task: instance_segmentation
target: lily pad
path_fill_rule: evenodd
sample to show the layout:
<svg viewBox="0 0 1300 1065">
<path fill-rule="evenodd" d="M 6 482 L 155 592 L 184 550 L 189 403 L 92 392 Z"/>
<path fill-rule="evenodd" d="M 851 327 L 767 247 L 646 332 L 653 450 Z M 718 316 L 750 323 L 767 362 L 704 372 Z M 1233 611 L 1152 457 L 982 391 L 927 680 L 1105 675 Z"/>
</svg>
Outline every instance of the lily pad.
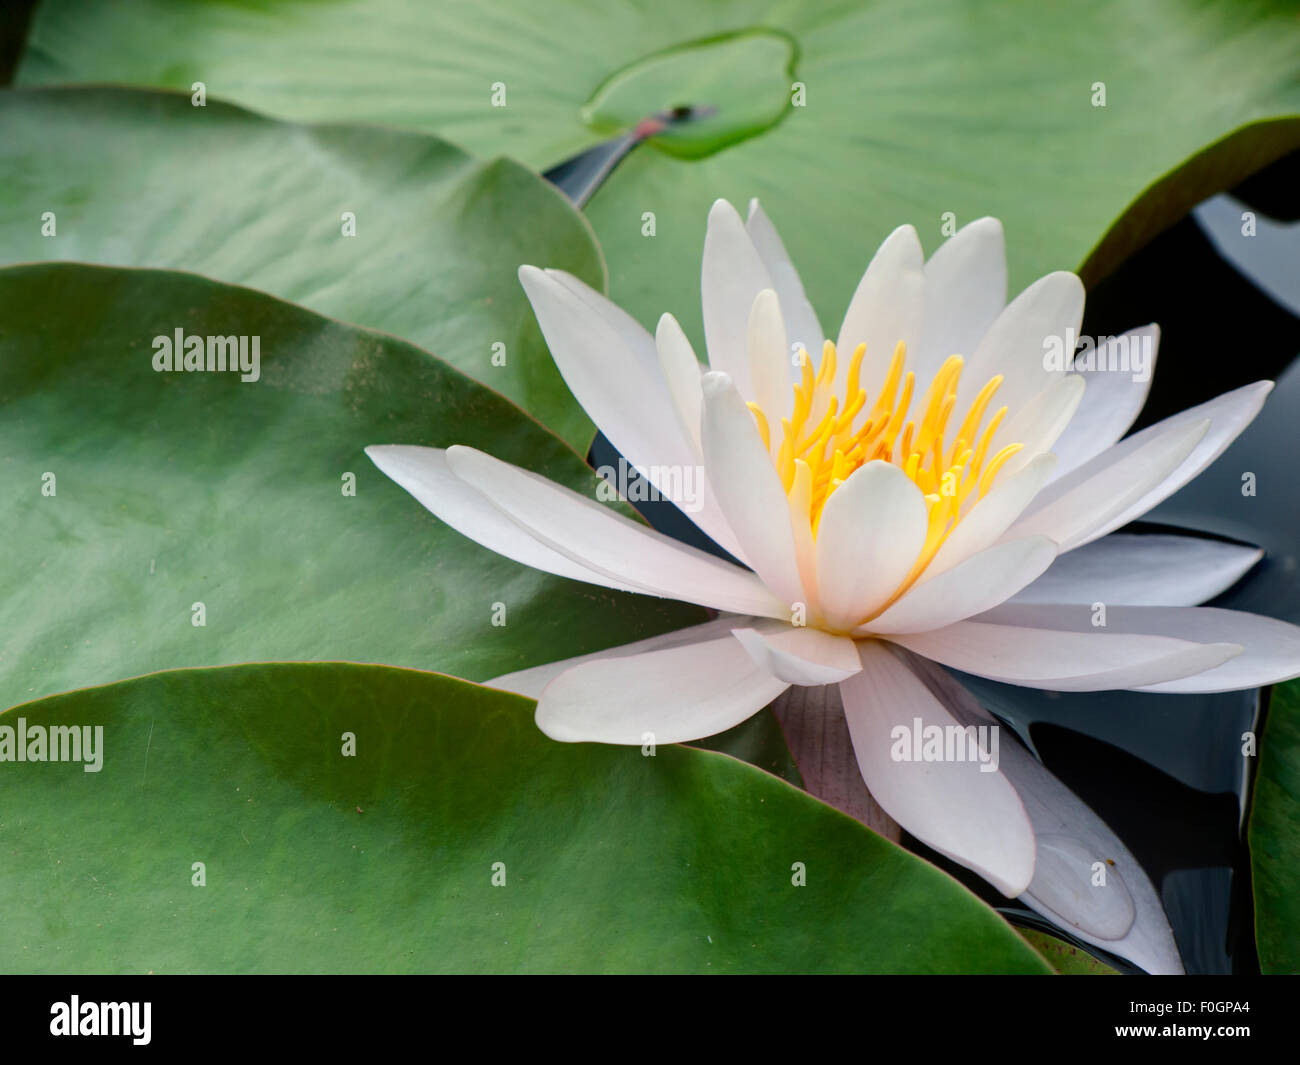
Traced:
<svg viewBox="0 0 1300 1065">
<path fill-rule="evenodd" d="M 1273 688 L 1267 722 L 1259 744 L 1259 763 L 1249 830 L 1255 910 L 1256 937 L 1261 969 L 1267 974 L 1300 974 L 1300 832 L 1296 831 L 1300 821 L 1300 683 L 1292 682 Z"/>
<path fill-rule="evenodd" d="M 370 443 L 471 444 L 594 496 L 596 477 L 574 451 L 501 397 L 417 347 L 374 332 L 336 322 L 267 295 L 182 273 L 50 263 L 0 269 L 0 519 L 7 536 L 0 576 L 0 707 L 68 688 L 165 668 L 268 659 L 381 661 L 479 679 L 698 623 L 705 613 L 678 603 L 617 593 L 527 569 L 479 546 L 436 520 L 373 466 L 361 450 Z M 259 339 L 257 381 L 230 370 L 157 372 L 158 338 L 174 339 L 177 329 L 186 337 L 243 337 Z"/>
<path fill-rule="evenodd" d="M 1083 950 L 1061 939 L 1036 929 L 1020 929 L 1020 933 L 1047 961 L 1057 972 L 1067 975 L 1118 975 L 1116 970 Z"/>
<path fill-rule="evenodd" d="M 582 108 L 582 118 L 597 132 L 610 136 L 634 127 L 648 115 L 691 109 L 690 101 L 707 100 L 707 111 L 687 123 L 670 125 L 650 142 L 656 148 L 689 158 L 703 157 L 770 128 L 791 110 L 790 87 L 796 50 L 793 41 L 785 34 L 761 30 L 726 35 L 673 48 L 634 63 L 611 76 Z"/>
<path fill-rule="evenodd" d="M 1300 83 L 1294 76 L 1300 24 L 1287 2 L 1101 0 L 1085 5 L 992 5 L 974 0 L 865 5 L 852 0 L 701 4 L 694 0 L 664 0 L 652 5 L 558 3 L 352 0 L 292 7 L 266 2 L 141 0 L 112 4 L 46 0 L 37 12 L 17 77 L 21 84 L 111 80 L 190 90 L 200 80 L 211 94 L 287 119 L 380 121 L 443 134 L 482 154 L 507 153 L 541 170 L 591 146 L 602 134 L 584 121 L 584 108 L 604 86 L 727 34 L 782 33 L 796 49 L 785 117 L 719 152 L 695 159 L 644 148 L 618 168 L 590 204 L 589 215 L 608 257 L 614 298 L 649 326 L 668 309 L 699 339 L 697 262 L 708 206 L 719 195 L 739 203 L 758 195 L 783 234 L 824 324 L 837 322 L 872 249 L 896 224 L 914 222 L 931 250 L 951 226 L 991 213 L 1006 223 L 1012 286 L 1018 288 L 1052 269 L 1086 267 L 1091 282 L 1207 195 L 1226 187 L 1300 143 Z M 646 105 L 714 106 L 719 129 L 747 105 L 712 77 L 712 52 L 681 83 L 713 98 L 680 99 L 646 91 Z M 707 136 L 709 119 L 700 121 L 690 135 Z"/>
<path fill-rule="evenodd" d="M 0 933 L 0 964 L 6 972 L 112 973 L 173 972 L 1047 972 L 1042 960 L 1000 917 L 946 875 L 788 784 L 724 755 L 668 746 L 645 758 L 638 748 L 554 744 L 535 730 L 532 701 L 434 674 L 327 662 L 172 671 L 47 699 L 0 715 L 9 728 L 103 727 L 102 769 L 88 774 L 81 763 L 0 763 L 0 890 L 8 902 Z"/>
<path fill-rule="evenodd" d="M 438 137 L 411 132 L 343 125 L 300 126 L 268 119 L 211 98 L 196 108 L 187 94 L 96 88 L 0 92 L 0 254 L 5 262 L 68 260 L 189 270 L 266 291 L 330 315 L 409 339 L 524 407 L 570 443 L 585 451 L 594 430 L 554 366 L 516 278 L 520 262 L 551 261 L 603 290 L 605 268 L 587 223 L 553 187 L 508 158 L 480 161 Z"/>
</svg>

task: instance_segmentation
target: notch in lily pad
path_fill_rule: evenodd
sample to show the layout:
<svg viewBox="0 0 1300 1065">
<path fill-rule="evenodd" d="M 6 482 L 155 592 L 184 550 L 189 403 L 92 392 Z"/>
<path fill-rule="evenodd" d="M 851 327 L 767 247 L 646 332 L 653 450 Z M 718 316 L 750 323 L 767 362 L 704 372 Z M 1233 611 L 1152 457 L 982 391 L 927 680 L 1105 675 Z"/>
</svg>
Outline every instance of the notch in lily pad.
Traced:
<svg viewBox="0 0 1300 1065">
<path fill-rule="evenodd" d="M 750 29 L 679 45 L 636 61 L 606 79 L 582 108 L 582 120 L 595 131 L 608 135 L 636 129 L 648 115 L 672 115 L 646 142 L 669 154 L 687 158 L 700 158 L 759 134 L 777 124 L 790 108 L 797 48 L 790 36 L 773 30 Z"/>
</svg>

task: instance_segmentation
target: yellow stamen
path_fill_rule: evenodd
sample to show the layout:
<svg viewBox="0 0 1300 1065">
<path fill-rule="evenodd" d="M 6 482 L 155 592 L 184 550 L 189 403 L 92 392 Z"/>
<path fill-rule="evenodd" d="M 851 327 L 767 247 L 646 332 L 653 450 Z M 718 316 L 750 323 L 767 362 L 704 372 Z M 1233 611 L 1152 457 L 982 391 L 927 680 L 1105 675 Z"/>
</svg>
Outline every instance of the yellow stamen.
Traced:
<svg viewBox="0 0 1300 1065">
<path fill-rule="evenodd" d="M 890 366 L 881 389 L 881 393 L 872 413 L 892 410 L 895 404 L 895 394 L 902 375 L 906 351 L 904 343 L 900 341 L 897 346 L 891 360 Z"/>
<path fill-rule="evenodd" d="M 902 454 L 909 454 L 911 450 L 911 444 L 914 428 L 914 423 L 909 421 L 906 426 L 903 435 L 901 451 Z"/>
<path fill-rule="evenodd" d="M 822 438 L 828 436 L 833 427 L 838 400 L 838 397 L 832 397 L 827 411 L 809 435 L 807 442 L 801 445 L 796 444 L 796 454 L 800 456 Z"/>
<path fill-rule="evenodd" d="M 790 420 L 782 418 L 783 437 L 776 462 L 778 471 L 782 479 L 787 495 L 792 488 L 794 476 L 793 436 Z"/>
<path fill-rule="evenodd" d="M 912 452 L 903 468 L 905 473 L 911 480 L 916 481 L 919 470 L 920 452 Z"/>
<path fill-rule="evenodd" d="M 859 387 L 861 366 L 866 350 L 865 344 L 859 344 L 855 350 L 849 366 L 846 393 L 849 397 L 861 393 L 865 401 L 865 395 Z"/>
<path fill-rule="evenodd" d="M 958 431 L 958 436 L 967 440 L 971 439 L 982 419 L 985 410 L 992 397 L 1003 381 L 1002 375 L 995 375 L 982 388 L 973 402 L 966 417 Z"/>
<path fill-rule="evenodd" d="M 981 476 L 979 482 L 979 495 L 982 496 L 987 493 L 999 469 L 1014 455 L 1025 447 L 1022 443 L 1013 443 L 1002 448 L 990 462 L 988 467 Z"/>
<path fill-rule="evenodd" d="M 836 386 L 838 356 L 834 344 L 827 341 L 816 372 L 806 351 L 801 351 L 800 372 L 789 417 L 782 418 L 774 461 L 791 506 L 793 521 L 800 522 L 805 513 L 814 538 L 828 498 L 860 467 L 875 460 L 896 465 L 922 491 L 928 510 L 926 538 L 910 574 L 889 599 L 893 603 L 920 577 L 952 530 L 962 519 L 968 498 L 985 496 L 1022 443 L 1002 446 L 985 465 L 992 441 L 1008 412 L 1004 405 L 986 419 L 986 414 L 1004 379 L 996 375 L 984 384 L 959 419 L 955 416 L 964 358 L 953 354 L 938 368 L 915 410 L 916 374 L 906 370 L 906 345 L 897 343 L 874 400 L 860 384 L 867 347 L 859 343 L 848 365 L 843 393 Z M 750 402 L 759 435 L 770 452 L 774 443 L 767 411 Z M 865 413 L 863 424 L 855 430 L 854 423 Z"/>
<path fill-rule="evenodd" d="M 816 379 L 818 386 L 834 382 L 836 367 L 836 350 L 834 344 L 828 340 L 824 344 L 822 361 Z"/>
</svg>

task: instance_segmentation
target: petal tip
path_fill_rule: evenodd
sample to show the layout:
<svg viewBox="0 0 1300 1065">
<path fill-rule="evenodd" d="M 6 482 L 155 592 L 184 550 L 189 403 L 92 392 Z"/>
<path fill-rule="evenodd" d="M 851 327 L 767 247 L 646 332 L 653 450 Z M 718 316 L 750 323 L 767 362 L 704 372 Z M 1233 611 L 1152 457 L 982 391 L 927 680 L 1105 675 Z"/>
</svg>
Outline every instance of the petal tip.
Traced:
<svg viewBox="0 0 1300 1065">
<path fill-rule="evenodd" d="M 734 387 L 733 381 L 729 374 L 715 369 L 705 372 L 701 380 L 701 387 L 705 398 L 714 398 L 724 394 Z"/>
<path fill-rule="evenodd" d="M 403 454 L 410 450 L 410 445 L 369 445 L 364 448 L 364 453 L 381 472 L 391 476 L 391 472 L 401 461 Z"/>
<path fill-rule="evenodd" d="M 527 298 L 532 302 L 555 283 L 548 275 L 547 270 L 528 264 L 523 264 L 518 267 L 517 276 Z"/>
<path fill-rule="evenodd" d="M 554 719 L 554 715 L 548 713 L 541 699 L 539 699 L 534 716 L 535 723 L 540 731 L 553 741 L 567 743 L 582 742 L 583 737 L 577 735 L 560 720 Z M 541 698 L 545 697 L 544 690 Z"/>
<path fill-rule="evenodd" d="M 708 224 L 711 226 L 721 222 L 741 222 L 740 217 L 734 206 L 727 200 L 719 197 L 711 206 L 708 217 Z"/>
</svg>

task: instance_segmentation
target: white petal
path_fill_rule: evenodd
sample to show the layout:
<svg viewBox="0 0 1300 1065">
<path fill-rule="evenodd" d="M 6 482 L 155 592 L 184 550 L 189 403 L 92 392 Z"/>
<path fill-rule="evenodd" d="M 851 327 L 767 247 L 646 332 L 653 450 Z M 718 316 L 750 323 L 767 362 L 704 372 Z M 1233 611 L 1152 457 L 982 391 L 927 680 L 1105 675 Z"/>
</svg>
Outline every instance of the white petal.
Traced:
<svg viewBox="0 0 1300 1065">
<path fill-rule="evenodd" d="M 449 467 L 443 449 L 403 445 L 367 446 L 366 453 L 380 470 L 415 497 L 425 508 L 460 533 L 493 551 L 524 565 L 557 575 L 620 590 L 643 593 L 644 589 L 633 583 L 619 580 L 585 565 L 543 543 L 497 508 L 479 492 L 455 476 Z"/>
<path fill-rule="evenodd" d="M 697 460 L 702 457 L 700 445 L 700 422 L 702 402 L 701 382 L 703 370 L 688 339 L 673 315 L 665 313 L 660 319 L 656 332 L 655 343 L 661 370 L 667 385 L 682 435 L 688 441 Z"/>
<path fill-rule="evenodd" d="M 1153 637 L 1126 634 L 1159 634 L 1160 638 L 1194 641 L 1204 646 L 1236 644 L 1244 648 L 1241 654 L 1191 674 L 1146 680 L 1132 686 L 1142 690 L 1173 693 L 1231 691 L 1263 686 L 1300 676 L 1300 627 L 1282 621 L 1245 612 L 1202 607 L 1108 606 L 1105 631 L 1118 634 L 1120 639 L 1136 641 Z M 1090 623 L 1091 608 L 1065 605 L 1005 604 L 984 616 L 1008 624 L 1072 629 L 1081 634 Z"/>
<path fill-rule="evenodd" d="M 995 543 L 1020 515 L 1048 479 L 1056 461 L 1054 454 L 1049 453 L 1037 456 L 1022 469 L 1009 476 L 1000 476 L 986 495 L 979 499 L 946 538 L 923 575 L 922 580 L 929 580 L 979 551 Z"/>
<path fill-rule="evenodd" d="M 1119 634 L 1111 628 L 1077 631 L 1035 624 L 994 623 L 986 619 L 1012 609 L 1004 605 L 974 620 L 962 621 L 945 628 L 917 634 L 889 637 L 895 642 L 924 657 L 961 671 L 1012 684 L 1061 691 L 1125 690 L 1212 669 L 1242 651 L 1236 643 L 1194 643 L 1161 635 Z M 1090 608 L 1072 607 L 1086 618 L 1090 617 Z"/>
<path fill-rule="evenodd" d="M 1121 451 L 1122 445 L 1112 448 L 1094 461 L 1043 489 L 1026 512 L 1006 533 L 1007 538 L 1040 533 L 1058 541 L 1064 553 L 1101 535 L 1098 530 L 1113 526 L 1112 519 L 1169 477 L 1186 459 L 1206 435 L 1211 422 L 1203 420 L 1174 424 L 1143 440 L 1138 447 Z"/>
<path fill-rule="evenodd" d="M 854 633 L 913 633 L 944 627 L 997 606 L 1042 574 L 1057 556 L 1057 545 L 1045 537 L 1028 537 L 1000 543 L 973 555 L 944 573 L 913 587 L 894 604 Z"/>
<path fill-rule="evenodd" d="M 1087 385 L 1079 407 L 1067 428 L 1052 447 L 1061 461 L 1055 476 L 1060 477 L 1087 462 L 1118 441 L 1131 426 L 1145 404 L 1153 377 L 1160 332 L 1157 325 L 1151 324 L 1130 331 L 1104 344 L 1093 356 L 1093 368 L 1077 371 Z"/>
<path fill-rule="evenodd" d="M 1033 832 L 1019 795 L 1001 772 L 984 770 L 994 763 L 990 759 L 944 762 L 894 760 L 893 754 L 906 742 L 906 753 L 912 753 L 910 739 L 916 718 L 925 726 L 947 727 L 958 723 L 948 709 L 897 657 L 877 641 L 865 640 L 859 646 L 863 670 L 840 685 L 847 720 L 861 772 L 873 797 L 894 820 L 923 842 L 990 881 L 1008 897 L 1022 893 L 1033 877 L 1036 850 Z M 991 742 L 984 753 L 992 755 Z M 894 729 L 903 730 L 896 739 Z"/>
<path fill-rule="evenodd" d="M 742 722 L 768 704 L 789 686 L 756 664 L 736 638 L 728 637 L 622 658 L 609 658 L 577 665 L 551 681 L 540 694 L 536 714 L 537 725 L 550 738 L 566 742 L 597 742 L 634 745 L 686 742 L 721 732 Z"/>
<path fill-rule="evenodd" d="M 979 390 L 993 375 L 1002 374 L 1004 379 L 996 398 L 996 403 L 1008 405 L 1009 415 L 1017 411 L 1057 377 L 1064 375 L 1064 368 L 1054 372 L 1045 366 L 1045 357 L 1049 351 L 1049 342 L 1054 340 L 1068 346 L 1068 338 L 1077 333 L 1082 317 L 1085 296 L 1082 282 L 1073 274 L 1061 271 L 1047 275 L 1030 285 L 1003 310 L 983 338 L 964 370 L 959 388 L 957 409 L 964 410 Z"/>
<path fill-rule="evenodd" d="M 905 579 L 923 547 L 927 529 L 928 510 L 922 492 L 897 466 L 878 460 L 863 465 L 832 493 L 822 512 L 816 538 L 819 603 L 828 624 L 835 629 L 851 629 L 879 608 Z"/>
<path fill-rule="evenodd" d="M 776 229 L 755 198 L 750 201 L 746 228 L 771 277 L 780 301 L 782 315 L 786 323 L 790 343 L 798 343 L 810 352 L 820 351 L 825 338 L 815 311 L 805 294 L 804 287 Z M 785 364 L 790 362 L 790 348 L 785 351 Z"/>
<path fill-rule="evenodd" d="M 449 469 L 548 547 L 618 581 L 639 586 L 645 592 L 738 613 L 787 617 L 783 604 L 777 603 L 752 573 L 668 537 L 626 517 L 599 502 L 471 448 L 456 446 L 446 452 Z"/>
<path fill-rule="evenodd" d="M 680 427 L 675 405 L 661 369 L 655 342 L 644 328 L 610 301 L 565 272 L 522 266 L 518 273 L 556 365 L 577 400 L 615 448 L 665 496 L 684 509 L 695 524 L 734 556 L 739 550 L 707 487 L 697 502 L 683 498 L 684 477 L 671 478 L 659 472 L 683 471 L 697 464 L 691 442 Z"/>
<path fill-rule="evenodd" d="M 996 218 L 985 217 L 970 223 L 941 245 L 924 267 L 925 321 L 916 359 L 909 359 L 909 365 L 916 373 L 918 383 L 929 381 L 942 363 L 951 355 L 959 354 L 970 360 L 983 337 L 1005 306 L 1007 281 L 1004 238 L 1002 224 Z"/>
<path fill-rule="evenodd" d="M 1035 603 L 1103 603 L 1121 605 L 1193 606 L 1215 597 L 1236 583 L 1264 555 L 1261 549 L 1189 536 L 1160 534 L 1140 535 L 1113 533 L 1059 557 L 1044 575 L 1017 594 L 1012 602 Z"/>
<path fill-rule="evenodd" d="M 793 402 L 793 391 L 790 384 L 791 364 L 786 338 L 786 330 L 776 292 L 769 289 L 760 292 L 756 297 L 749 317 L 746 340 L 750 362 L 753 398 L 767 418 L 771 444 L 770 451 L 774 456 L 779 448 L 781 419 L 789 415 Z"/>
<path fill-rule="evenodd" d="M 1094 539 L 1139 518 L 1193 478 L 1217 458 L 1256 417 L 1273 385 L 1269 380 L 1241 387 L 1172 416 L 1125 439 L 1098 457 L 1096 463 L 1127 463 L 1139 450 L 1160 433 L 1208 419 L 1209 429 L 1184 461 L 1156 484 L 1108 520 L 1092 530 L 1082 542 Z M 1090 466 L 1084 466 L 1074 474 L 1049 486 L 1043 494 L 1047 496 L 1086 471 Z"/>
<path fill-rule="evenodd" d="M 676 439 L 671 400 L 659 370 L 658 357 L 651 334 L 616 305 L 564 271 L 540 269 L 526 265 L 519 268 L 519 278 L 534 311 L 553 358 L 566 383 L 593 421 L 631 462 L 669 461 L 673 450 L 681 451 L 681 441 Z"/>
<path fill-rule="evenodd" d="M 678 647 L 721 639 L 738 626 L 762 624 L 764 620 L 729 614 L 698 625 L 676 630 L 635 642 L 507 673 L 482 682 L 486 686 L 536 699 L 548 683 L 563 673 L 580 664 L 612 658 L 626 658 L 652 651 Z"/>
<path fill-rule="evenodd" d="M 740 216 L 729 202 L 718 199 L 709 213 L 703 257 L 701 281 L 703 318 L 710 369 L 728 373 L 745 400 L 754 400 L 746 342 L 746 328 L 755 297 L 762 290 L 775 288 L 774 283 Z"/>
<path fill-rule="evenodd" d="M 860 382 L 871 398 L 877 396 L 899 341 L 904 341 L 909 353 L 918 346 L 924 317 L 924 255 L 915 229 L 908 224 L 894 230 L 883 242 L 868 266 L 856 289 L 842 323 L 837 343 L 837 393 L 842 395 L 852 355 L 859 344 L 867 344 L 861 369 Z"/>
<path fill-rule="evenodd" d="M 784 488 L 760 437 L 752 415 L 727 375 L 710 371 L 703 379 L 704 407 L 702 426 L 702 443 L 706 465 L 720 505 L 749 562 L 767 587 L 785 604 L 787 621 L 793 604 L 806 601 L 800 578 L 788 503 Z M 749 613 L 768 613 L 750 609 Z"/>
<path fill-rule="evenodd" d="M 1038 843 L 1038 857 L 1034 879 L 1019 900 L 1034 911 L 1081 940 L 1125 958 L 1154 975 L 1180 975 L 1184 972 L 1174 939 L 1158 895 L 1140 864 L 1102 820 L 1027 753 L 1014 769 L 1007 769 L 1031 816 Z M 1094 870 L 1104 861 L 1106 880 L 1099 883 Z"/>
<path fill-rule="evenodd" d="M 1015 788 L 1030 819 L 1038 845 L 1034 877 L 1020 901 L 1084 941 L 1126 958 L 1151 973 L 1182 973 L 1182 964 L 1157 892 L 1138 863 L 1112 830 L 1013 738 L 999 745 L 999 768 Z M 962 726 L 994 724 L 995 720 L 945 669 L 909 654 L 903 661 L 926 683 Z M 1095 883 L 1093 862 L 1109 860 L 1106 885 Z"/>
<path fill-rule="evenodd" d="M 756 663 L 778 679 L 801 686 L 813 686 L 837 683 L 856 673 L 861 666 L 853 639 L 812 629 L 787 626 L 772 632 L 750 627 L 735 628 L 732 633 Z"/>
<path fill-rule="evenodd" d="M 1001 425 L 995 434 L 988 451 L 990 457 L 1010 443 L 1022 443 L 1022 448 L 1005 462 L 1000 477 L 1017 472 L 1040 455 L 1048 453 L 1057 439 L 1066 429 L 1079 406 L 1085 390 L 1084 380 L 1078 375 L 1069 375 L 1053 381 Z"/>
</svg>

